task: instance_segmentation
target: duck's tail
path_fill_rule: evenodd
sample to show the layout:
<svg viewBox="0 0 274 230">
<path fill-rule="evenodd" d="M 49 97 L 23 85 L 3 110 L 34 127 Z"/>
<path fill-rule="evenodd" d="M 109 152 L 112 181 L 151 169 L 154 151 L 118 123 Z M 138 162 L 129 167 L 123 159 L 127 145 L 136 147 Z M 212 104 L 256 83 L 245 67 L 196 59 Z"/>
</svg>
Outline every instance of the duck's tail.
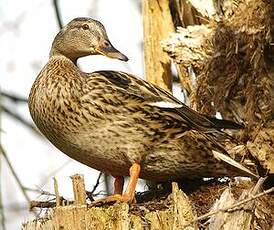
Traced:
<svg viewBox="0 0 274 230">
<path fill-rule="evenodd" d="M 215 126 L 216 129 L 243 129 L 245 126 L 242 124 L 240 124 L 230 120 L 220 119 L 219 119 L 205 115 L 207 119 L 211 121 Z"/>
</svg>

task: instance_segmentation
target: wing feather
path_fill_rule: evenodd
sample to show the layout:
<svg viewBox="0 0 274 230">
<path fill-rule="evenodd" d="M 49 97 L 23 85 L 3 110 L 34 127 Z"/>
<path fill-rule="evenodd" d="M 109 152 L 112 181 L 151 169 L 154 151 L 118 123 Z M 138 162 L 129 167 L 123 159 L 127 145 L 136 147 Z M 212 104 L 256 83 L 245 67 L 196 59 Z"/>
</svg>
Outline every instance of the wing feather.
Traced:
<svg viewBox="0 0 274 230">
<path fill-rule="evenodd" d="M 187 106 L 168 92 L 155 85 L 154 85 L 135 76 L 123 72 L 109 71 L 97 71 L 90 74 L 90 77 L 96 77 L 107 82 L 112 86 L 114 91 L 119 91 L 130 95 L 132 100 L 136 100 L 136 102 L 141 100 L 144 105 L 160 108 L 163 111 L 165 111 L 170 115 L 174 114 L 176 118 L 180 117 L 182 122 L 187 123 L 187 125 L 197 130 L 204 131 L 217 131 L 228 126 L 228 128 L 240 128 L 241 126 L 234 122 L 230 121 L 226 122 L 225 120 L 221 120 L 204 115 L 197 112 Z M 235 127 L 232 125 L 235 124 Z"/>
</svg>

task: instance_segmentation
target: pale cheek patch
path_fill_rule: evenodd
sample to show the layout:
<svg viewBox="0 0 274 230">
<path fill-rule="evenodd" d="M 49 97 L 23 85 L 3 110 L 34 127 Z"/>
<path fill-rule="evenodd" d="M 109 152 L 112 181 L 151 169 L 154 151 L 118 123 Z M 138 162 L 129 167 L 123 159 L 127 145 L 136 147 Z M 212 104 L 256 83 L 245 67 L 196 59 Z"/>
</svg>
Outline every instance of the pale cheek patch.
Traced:
<svg viewBox="0 0 274 230">
<path fill-rule="evenodd" d="M 180 104 L 174 103 L 163 101 L 158 101 L 160 102 L 155 102 L 149 103 L 149 105 L 154 106 L 161 108 L 180 108 L 183 106 Z"/>
</svg>

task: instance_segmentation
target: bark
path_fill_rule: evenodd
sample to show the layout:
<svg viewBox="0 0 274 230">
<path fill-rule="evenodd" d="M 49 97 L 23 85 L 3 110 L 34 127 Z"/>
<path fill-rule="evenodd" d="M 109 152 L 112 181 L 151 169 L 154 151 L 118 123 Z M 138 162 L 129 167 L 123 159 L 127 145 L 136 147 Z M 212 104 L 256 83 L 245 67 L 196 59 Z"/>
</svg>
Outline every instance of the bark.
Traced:
<svg viewBox="0 0 274 230">
<path fill-rule="evenodd" d="M 168 37 L 169 33 L 174 31 L 174 27 L 173 25 L 169 7 L 169 0 L 145 0 L 143 1 L 144 41 L 144 50 L 145 70 L 146 80 L 159 86 L 166 90 L 171 91 L 172 87 L 171 63 L 167 54 L 162 50 L 160 44 L 162 40 Z"/>
</svg>

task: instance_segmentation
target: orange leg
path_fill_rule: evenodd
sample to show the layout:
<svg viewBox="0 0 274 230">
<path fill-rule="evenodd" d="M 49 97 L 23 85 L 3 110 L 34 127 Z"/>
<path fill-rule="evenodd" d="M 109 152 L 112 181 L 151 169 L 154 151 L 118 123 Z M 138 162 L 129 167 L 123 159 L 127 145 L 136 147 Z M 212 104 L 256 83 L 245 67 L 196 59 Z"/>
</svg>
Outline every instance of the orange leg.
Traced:
<svg viewBox="0 0 274 230">
<path fill-rule="evenodd" d="M 134 200 L 135 192 L 136 187 L 137 183 L 140 173 L 140 169 L 141 169 L 139 164 L 135 163 L 131 166 L 131 167 L 129 171 L 130 177 L 130 179 L 126 190 L 123 196 L 126 200 L 127 198 L 129 202 L 132 202 Z"/>
<path fill-rule="evenodd" d="M 126 190 L 124 194 L 116 194 L 100 199 L 95 201 L 94 203 L 119 201 L 131 203 L 135 200 L 134 199 L 135 191 L 136 187 L 140 172 L 140 166 L 138 163 L 134 163 L 130 168 L 129 175 L 130 173 L 130 179 Z M 117 182 L 117 178 L 116 178 L 114 186 L 115 188 L 115 192 L 121 191 L 121 187 L 119 184 L 119 178 Z"/>
<path fill-rule="evenodd" d="M 118 194 L 122 195 L 123 191 L 124 182 L 124 178 L 121 176 L 117 176 L 116 178 L 115 176 L 114 187 L 114 194 Z"/>
</svg>

